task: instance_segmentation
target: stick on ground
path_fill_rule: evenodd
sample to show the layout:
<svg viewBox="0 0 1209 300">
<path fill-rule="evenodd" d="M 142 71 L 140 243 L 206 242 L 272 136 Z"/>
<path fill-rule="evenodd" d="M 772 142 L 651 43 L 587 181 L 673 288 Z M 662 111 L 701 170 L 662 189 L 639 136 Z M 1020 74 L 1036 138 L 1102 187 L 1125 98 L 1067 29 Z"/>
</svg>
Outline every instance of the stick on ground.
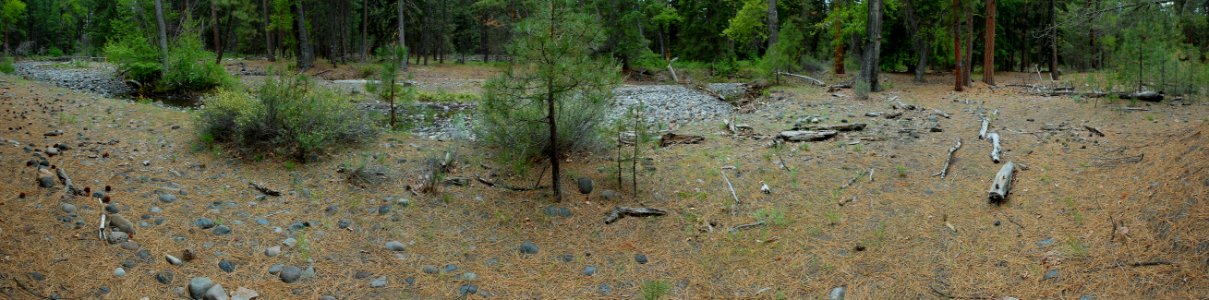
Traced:
<svg viewBox="0 0 1209 300">
<path fill-rule="evenodd" d="M 734 167 L 732 166 L 728 166 L 726 167 L 722 167 L 722 171 L 720 172 L 727 186 L 735 200 L 735 204 L 738 205 L 741 203 L 731 183 L 725 173 L 725 170 L 730 169 L 734 169 Z"/>
<path fill-rule="evenodd" d="M 666 215 L 666 211 L 659 209 L 644 207 L 633 208 L 629 207 L 620 207 L 616 207 L 606 215 L 605 224 L 610 224 L 626 216 L 637 217 L 660 216 Z"/>
<path fill-rule="evenodd" d="M 961 148 L 962 142 L 960 138 L 958 138 L 955 146 L 951 148 L 948 152 L 947 158 L 940 172 L 933 176 L 938 176 L 943 180 L 946 176 L 949 168 L 954 156 L 954 154 L 957 150 Z"/>
</svg>

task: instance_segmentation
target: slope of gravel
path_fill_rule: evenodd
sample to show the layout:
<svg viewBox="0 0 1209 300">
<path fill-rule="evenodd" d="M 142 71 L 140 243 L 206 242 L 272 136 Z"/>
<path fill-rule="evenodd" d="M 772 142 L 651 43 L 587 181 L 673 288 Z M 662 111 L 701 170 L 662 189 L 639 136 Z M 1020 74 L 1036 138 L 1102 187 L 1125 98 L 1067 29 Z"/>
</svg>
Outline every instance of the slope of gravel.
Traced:
<svg viewBox="0 0 1209 300">
<path fill-rule="evenodd" d="M 114 67 L 108 64 L 88 63 L 86 67 L 70 67 L 66 63 L 29 61 L 15 63 L 16 74 L 30 80 L 46 82 L 61 87 L 108 97 L 118 97 L 131 94 L 133 90 L 123 82 L 121 78 L 116 75 Z"/>
<path fill-rule="evenodd" d="M 612 112 L 611 118 L 623 116 L 626 110 L 641 105 L 646 107 L 646 121 L 654 123 L 664 123 L 673 122 L 681 124 L 696 122 L 706 122 L 728 118 L 734 113 L 734 106 L 704 92 L 681 85 L 626 85 L 614 90 L 616 102 L 616 106 Z M 741 95 L 744 91 L 742 84 L 712 84 L 709 88 L 723 95 Z"/>
</svg>

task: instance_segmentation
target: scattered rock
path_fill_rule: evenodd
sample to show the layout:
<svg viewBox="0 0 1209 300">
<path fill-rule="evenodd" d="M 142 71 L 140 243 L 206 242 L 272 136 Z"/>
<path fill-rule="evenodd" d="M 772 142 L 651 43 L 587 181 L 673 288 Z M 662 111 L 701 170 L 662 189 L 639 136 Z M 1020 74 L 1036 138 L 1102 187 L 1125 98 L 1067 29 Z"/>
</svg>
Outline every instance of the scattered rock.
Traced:
<svg viewBox="0 0 1209 300">
<path fill-rule="evenodd" d="M 464 297 L 468 295 L 476 294 L 478 292 L 478 288 L 476 285 L 470 284 L 465 284 L 460 286 L 458 290 L 459 292 L 459 297 Z"/>
<path fill-rule="evenodd" d="M 47 155 L 52 156 L 58 155 L 61 153 L 59 148 L 54 147 L 48 147 L 44 150 Z"/>
<path fill-rule="evenodd" d="M 588 276 L 592 276 L 596 273 L 597 269 L 596 267 L 592 266 L 588 266 L 582 271 L 583 275 Z"/>
<path fill-rule="evenodd" d="M 284 240 L 283 240 L 282 244 L 288 247 L 292 247 L 296 245 L 297 241 L 296 239 L 291 237 Z"/>
<path fill-rule="evenodd" d="M 539 249 L 537 245 L 530 241 L 524 241 L 520 247 L 519 249 L 521 253 L 526 254 L 534 254 L 538 253 Z"/>
<path fill-rule="evenodd" d="M 373 275 L 371 272 L 366 271 L 362 270 L 359 270 L 354 273 L 354 278 L 357 279 L 363 279 Z"/>
<path fill-rule="evenodd" d="M 381 288 L 386 286 L 388 282 L 387 277 L 383 276 L 380 276 L 373 280 L 370 284 L 371 288 Z"/>
<path fill-rule="evenodd" d="M 581 177 L 577 179 L 577 186 L 580 193 L 586 195 L 590 194 L 593 190 L 593 183 L 592 179 L 585 177 Z"/>
<path fill-rule="evenodd" d="M 173 272 L 170 270 L 166 270 L 159 272 L 156 276 L 156 280 L 162 284 L 169 284 L 172 282 L 173 278 Z"/>
<path fill-rule="evenodd" d="M 189 294 L 192 299 L 201 299 L 205 295 L 208 290 L 216 285 L 210 278 L 206 277 L 195 277 L 189 280 L 188 287 Z"/>
<path fill-rule="evenodd" d="M 607 283 L 603 283 L 599 286 L 598 290 L 601 295 L 607 295 L 611 294 L 612 290 L 612 288 Z"/>
<path fill-rule="evenodd" d="M 601 196 L 604 200 L 613 202 L 622 200 L 622 195 L 619 193 L 613 190 L 603 190 L 600 194 Z"/>
<path fill-rule="evenodd" d="M 339 228 L 343 229 L 347 229 L 351 227 L 351 221 L 347 219 L 340 219 L 337 224 Z"/>
<path fill-rule="evenodd" d="M 383 215 L 389 213 L 390 211 L 390 206 L 389 204 L 385 204 L 378 207 L 377 212 L 379 215 Z"/>
<path fill-rule="evenodd" d="M 201 229 L 210 229 L 216 226 L 216 223 L 212 220 L 208 218 L 198 218 L 194 223 L 195 225 Z"/>
<path fill-rule="evenodd" d="M 124 242 L 128 240 L 128 236 L 125 232 L 119 231 L 111 231 L 108 237 L 108 242 L 111 244 L 119 244 Z"/>
<path fill-rule="evenodd" d="M 251 300 L 256 298 L 260 296 L 256 291 L 243 287 L 239 287 L 235 292 L 231 293 L 231 300 Z"/>
<path fill-rule="evenodd" d="M 178 266 L 183 264 L 182 260 L 176 257 L 171 255 L 165 254 L 165 257 L 168 262 L 173 265 L 177 265 Z"/>
<path fill-rule="evenodd" d="M 452 264 L 448 264 L 444 266 L 444 271 L 447 273 L 451 273 L 457 270 L 458 268 L 456 265 Z"/>
<path fill-rule="evenodd" d="M 574 258 L 575 257 L 571 254 L 568 253 L 563 255 L 562 254 L 561 259 L 565 262 L 572 262 Z"/>
<path fill-rule="evenodd" d="M 126 271 L 121 267 L 117 267 L 113 272 L 115 276 L 119 277 L 123 277 L 126 275 Z"/>
<path fill-rule="evenodd" d="M 270 266 L 268 270 L 269 274 L 274 274 L 274 275 L 278 274 L 282 271 L 283 267 L 283 265 L 279 264 L 274 264 Z"/>
<path fill-rule="evenodd" d="M 207 290 L 203 295 L 201 299 L 204 300 L 228 300 L 228 296 L 224 288 L 220 284 L 216 284 Z"/>
<path fill-rule="evenodd" d="M 127 240 L 127 241 L 122 243 L 121 246 L 123 249 L 130 250 L 137 250 L 141 247 L 140 246 L 137 242 L 131 240 Z"/>
<path fill-rule="evenodd" d="M 265 251 L 265 255 L 268 257 L 274 257 L 280 254 L 281 252 L 281 247 L 279 246 L 271 246 L 273 247 L 268 247 Z"/>
<path fill-rule="evenodd" d="M 1036 243 L 1038 247 L 1044 248 L 1052 245 L 1055 243 L 1055 239 L 1051 237 L 1049 237 Z"/>
<path fill-rule="evenodd" d="M 163 193 L 159 194 L 158 199 L 162 202 L 166 203 L 170 203 L 174 202 L 178 199 L 175 195 L 168 193 Z"/>
<path fill-rule="evenodd" d="M 637 253 L 635 256 L 635 261 L 639 263 L 640 264 L 644 264 L 648 263 L 648 259 L 645 255 L 641 253 Z"/>
<path fill-rule="evenodd" d="M 225 272 L 229 273 L 233 272 L 235 268 L 234 264 L 227 260 L 223 259 L 224 260 L 220 260 L 218 266 Z"/>
<path fill-rule="evenodd" d="M 422 268 L 422 272 L 426 273 L 427 274 L 435 274 L 439 273 L 438 269 L 434 266 L 430 265 L 424 265 Z"/>
<path fill-rule="evenodd" d="M 230 227 L 226 225 L 218 225 L 220 226 L 215 227 L 213 231 L 214 235 L 224 235 L 228 234 L 232 231 Z"/>
<path fill-rule="evenodd" d="M 55 136 L 59 136 L 63 134 L 65 132 L 64 131 L 57 129 L 44 133 L 44 136 L 50 137 Z"/>
<path fill-rule="evenodd" d="M 1049 269 L 1044 275 L 1044 280 L 1049 280 L 1058 278 L 1060 274 L 1058 269 Z"/>
<path fill-rule="evenodd" d="M 842 286 L 838 287 L 836 287 L 832 289 L 829 295 L 829 299 L 832 300 L 843 300 L 846 292 L 846 288 Z"/>
<path fill-rule="evenodd" d="M 1096 296 L 1093 294 L 1085 294 L 1081 296 L 1080 296 L 1079 300 L 1096 300 Z"/>
<path fill-rule="evenodd" d="M 287 266 L 282 269 L 278 275 L 281 280 L 286 283 L 292 283 L 298 281 L 302 276 L 302 271 L 300 268 L 293 266 Z"/>
<path fill-rule="evenodd" d="M 70 214 L 75 213 L 77 209 L 73 204 L 67 203 L 64 203 L 60 205 L 63 212 Z"/>
<path fill-rule="evenodd" d="M 405 249 L 404 245 L 400 242 L 396 241 L 386 242 L 385 246 L 388 250 L 395 251 L 404 251 Z"/>
<path fill-rule="evenodd" d="M 464 281 L 473 281 L 477 279 L 477 274 L 472 272 L 468 272 L 461 274 L 460 279 Z"/>
</svg>

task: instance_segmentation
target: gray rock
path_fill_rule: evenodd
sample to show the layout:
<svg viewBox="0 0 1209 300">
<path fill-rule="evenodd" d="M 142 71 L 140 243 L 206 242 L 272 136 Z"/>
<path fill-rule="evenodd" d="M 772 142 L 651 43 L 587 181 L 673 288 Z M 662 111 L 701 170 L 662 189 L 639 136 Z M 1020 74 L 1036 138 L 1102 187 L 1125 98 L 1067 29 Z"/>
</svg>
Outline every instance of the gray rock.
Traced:
<svg viewBox="0 0 1209 300">
<path fill-rule="evenodd" d="M 158 214 L 162 212 L 162 208 L 161 208 L 157 206 L 154 206 L 150 208 L 149 211 L 154 214 Z"/>
<path fill-rule="evenodd" d="M 231 293 L 231 300 L 251 300 L 256 298 L 260 296 L 256 291 L 243 287 L 239 287 L 235 292 Z"/>
<path fill-rule="evenodd" d="M 611 286 L 606 283 L 602 283 L 599 287 L 598 290 L 601 295 L 607 295 L 611 294 L 612 290 Z"/>
<path fill-rule="evenodd" d="M 64 212 L 69 214 L 74 213 L 75 213 L 77 209 L 73 204 L 67 203 L 63 203 L 62 205 L 61 203 L 61 208 Z"/>
<path fill-rule="evenodd" d="M 395 251 L 404 251 L 405 249 L 404 245 L 400 242 L 396 241 L 390 241 L 392 242 L 387 242 L 385 246 L 388 250 Z"/>
<path fill-rule="evenodd" d="M 216 223 L 212 220 L 208 218 L 198 218 L 194 223 L 195 225 L 201 229 L 210 229 L 216 226 Z"/>
<path fill-rule="evenodd" d="M 119 267 L 114 270 L 114 275 L 118 277 L 123 277 L 126 275 L 126 271 L 121 267 Z"/>
<path fill-rule="evenodd" d="M 201 299 L 205 295 L 208 290 L 216 285 L 210 278 L 206 277 L 195 277 L 189 280 L 188 287 L 189 294 L 192 299 Z"/>
<path fill-rule="evenodd" d="M 279 246 L 271 246 L 273 247 L 268 247 L 264 252 L 267 257 L 274 257 L 280 254 L 281 252 L 281 247 Z"/>
<path fill-rule="evenodd" d="M 588 266 L 583 270 L 582 274 L 586 276 L 592 276 L 596 273 L 597 269 L 596 267 L 592 266 Z"/>
<path fill-rule="evenodd" d="M 383 215 L 389 213 L 390 211 L 390 205 L 388 204 L 384 205 L 382 205 L 378 207 L 377 212 L 379 215 Z"/>
<path fill-rule="evenodd" d="M 258 218 L 254 221 L 259 225 L 263 225 L 261 226 L 268 225 L 269 225 L 269 221 L 265 218 Z"/>
<path fill-rule="evenodd" d="M 604 190 L 600 192 L 600 195 L 604 200 L 614 202 L 622 200 L 622 195 L 619 193 L 613 190 Z"/>
<path fill-rule="evenodd" d="M 1051 237 L 1044 239 L 1036 243 L 1038 247 L 1042 247 L 1042 248 L 1050 246 L 1054 244 L 1055 243 L 1055 239 Z"/>
<path fill-rule="evenodd" d="M 1049 269 L 1044 275 L 1044 280 L 1049 280 L 1058 278 L 1060 274 L 1058 269 Z"/>
<path fill-rule="evenodd" d="M 427 274 L 435 274 L 439 273 L 438 269 L 434 266 L 430 265 L 424 265 L 422 268 L 422 272 L 426 273 Z"/>
<path fill-rule="evenodd" d="M 1080 296 L 1079 300 L 1096 300 L 1096 296 L 1093 294 L 1085 294 L 1081 296 Z"/>
<path fill-rule="evenodd" d="M 223 287 L 219 284 L 214 284 L 214 286 L 205 291 L 201 299 L 204 300 L 229 300 L 227 293 Z"/>
<path fill-rule="evenodd" d="M 213 231 L 214 235 L 225 235 L 231 233 L 231 228 L 226 225 L 220 225 L 216 227 L 215 227 Z"/>
<path fill-rule="evenodd" d="M 105 211 L 108 213 L 112 214 L 116 214 L 120 212 L 120 211 L 116 203 L 110 203 L 105 206 Z"/>
<path fill-rule="evenodd" d="M 352 223 L 350 220 L 346 219 L 340 219 L 337 224 L 340 229 L 346 229 L 350 228 Z"/>
<path fill-rule="evenodd" d="M 125 232 L 119 231 L 111 231 L 108 236 L 108 242 L 111 244 L 119 244 L 124 242 L 128 240 L 128 236 Z"/>
<path fill-rule="evenodd" d="M 171 270 L 165 270 L 156 274 L 156 280 L 162 284 L 169 284 L 172 282 L 174 274 Z"/>
<path fill-rule="evenodd" d="M 836 287 L 832 289 L 829 295 L 829 299 L 832 300 L 843 300 L 845 295 L 846 289 L 846 288 L 842 286 L 840 287 Z"/>
<path fill-rule="evenodd" d="M 223 259 L 224 260 L 220 260 L 218 266 L 225 272 L 229 273 L 233 272 L 235 268 L 234 264 L 227 260 Z"/>
<path fill-rule="evenodd" d="M 451 273 L 457 270 L 458 268 L 456 265 L 452 264 L 448 264 L 444 266 L 444 272 L 449 273 Z"/>
<path fill-rule="evenodd" d="M 302 271 L 300 268 L 293 266 L 287 266 L 282 269 L 278 275 L 281 280 L 286 283 L 292 283 L 298 281 L 302 276 Z"/>
<path fill-rule="evenodd" d="M 296 239 L 291 237 L 284 240 L 283 240 L 282 244 L 288 247 L 293 247 L 297 244 L 297 240 Z"/>
<path fill-rule="evenodd" d="M 593 183 L 592 179 L 585 177 L 581 177 L 577 179 L 577 186 L 580 193 L 586 195 L 590 194 L 593 190 Z"/>
<path fill-rule="evenodd" d="M 562 254 L 561 259 L 565 262 L 571 262 L 574 260 L 574 256 L 571 254 L 568 253 L 563 255 Z"/>
<path fill-rule="evenodd" d="M 319 298 L 321 300 L 337 300 L 337 298 L 333 296 L 328 295 L 324 295 Z"/>
<path fill-rule="evenodd" d="M 61 154 L 60 153 L 60 149 L 59 149 L 55 147 L 48 147 L 45 149 L 45 153 L 52 156 Z"/>
<path fill-rule="evenodd" d="M 361 270 L 359 270 L 354 273 L 354 278 L 357 279 L 363 279 L 373 275 L 373 273 L 367 271 Z"/>
<path fill-rule="evenodd" d="M 283 265 L 279 264 L 274 264 L 270 266 L 268 270 L 269 274 L 274 274 L 274 275 L 278 274 L 282 271 L 283 267 Z"/>
<path fill-rule="evenodd" d="M 530 241 L 524 241 L 520 247 L 519 249 L 521 253 L 526 254 L 534 254 L 538 253 L 539 249 L 537 245 Z"/>
<path fill-rule="evenodd" d="M 464 297 L 468 295 L 476 294 L 478 292 L 478 288 L 476 285 L 470 284 L 463 284 L 458 289 L 460 297 Z"/>
<path fill-rule="evenodd" d="M 178 265 L 178 266 L 183 264 L 182 260 L 176 257 L 171 255 L 165 254 L 165 257 L 168 262 L 173 265 Z"/>
<path fill-rule="evenodd" d="M 137 250 L 141 247 L 140 246 L 137 242 L 129 240 L 127 241 L 122 243 L 121 246 L 123 249 L 130 250 Z"/>
<path fill-rule="evenodd" d="M 639 253 L 635 254 L 635 261 L 639 263 L 640 264 L 645 264 L 648 262 L 648 258 L 643 254 L 642 253 Z"/>
<path fill-rule="evenodd" d="M 160 193 L 158 197 L 159 200 L 165 203 L 170 203 L 174 202 L 178 199 L 175 195 L 168 193 Z"/>
<path fill-rule="evenodd" d="M 384 276 L 380 276 L 372 280 L 370 284 L 371 288 L 381 288 L 386 286 L 388 282 L 388 278 Z"/>
<path fill-rule="evenodd" d="M 460 279 L 464 281 L 473 281 L 477 279 L 477 274 L 472 272 L 468 272 L 461 274 Z"/>
<path fill-rule="evenodd" d="M 50 176 L 39 176 L 38 180 L 40 187 L 47 188 L 53 188 L 55 185 L 54 177 Z"/>
</svg>

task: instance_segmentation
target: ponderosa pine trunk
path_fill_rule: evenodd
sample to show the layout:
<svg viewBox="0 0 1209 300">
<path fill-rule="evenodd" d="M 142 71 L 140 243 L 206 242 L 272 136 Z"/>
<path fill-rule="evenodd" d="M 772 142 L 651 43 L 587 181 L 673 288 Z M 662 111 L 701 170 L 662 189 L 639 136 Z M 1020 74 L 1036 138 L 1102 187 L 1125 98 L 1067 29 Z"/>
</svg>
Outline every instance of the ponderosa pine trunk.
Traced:
<svg viewBox="0 0 1209 300">
<path fill-rule="evenodd" d="M 954 70 L 955 84 L 954 90 L 959 92 L 963 91 L 964 88 L 962 72 L 964 69 L 962 64 L 961 49 L 962 45 L 961 40 L 961 28 L 960 24 L 962 18 L 960 6 L 960 0 L 953 0 L 953 30 L 954 44 L 955 66 Z"/>
<path fill-rule="evenodd" d="M 266 49 L 266 56 L 269 61 L 275 61 L 275 51 L 272 40 L 271 19 L 270 12 L 271 10 L 269 6 L 268 0 L 261 0 L 264 16 L 264 30 Z"/>
<path fill-rule="evenodd" d="M 984 44 L 984 52 L 983 81 L 989 85 L 995 85 L 994 80 L 995 62 L 994 64 L 995 41 L 996 4 L 995 0 L 987 0 L 986 5 L 986 20 Z"/>
<path fill-rule="evenodd" d="M 220 33 L 219 24 L 217 16 L 217 0 L 211 0 L 209 6 L 210 4 L 210 16 L 213 41 L 213 46 L 215 47 L 216 55 L 216 63 L 220 63 L 223 55 L 223 48 L 220 39 Z"/>
<path fill-rule="evenodd" d="M 1050 53 L 1049 66 L 1052 80 L 1059 80 L 1060 73 L 1058 69 L 1057 34 L 1056 19 L 1056 7 L 1055 0 L 1049 0 L 1049 4 L 1050 24 L 1051 32 L 1049 32 L 1050 42 Z"/>
<path fill-rule="evenodd" d="M 398 23 L 398 33 L 399 45 L 409 52 L 411 51 L 407 50 L 405 31 L 405 0 L 399 0 L 397 5 Z M 405 55 L 401 62 L 400 69 L 406 70 L 408 66 L 407 56 Z"/>
<path fill-rule="evenodd" d="M 777 0 L 768 0 L 768 26 L 769 30 L 768 47 L 770 51 L 777 42 L 778 40 L 778 27 L 779 25 L 777 7 Z"/>
<path fill-rule="evenodd" d="M 303 5 L 303 1 L 297 0 L 294 4 L 296 17 L 295 18 L 295 24 L 299 46 L 298 67 L 300 71 L 304 71 L 312 67 L 314 56 L 312 46 L 310 42 L 305 19 L 305 11 Z"/>
<path fill-rule="evenodd" d="M 368 61 L 369 57 L 368 29 L 368 3 L 362 2 L 362 16 L 361 53 L 361 58 L 362 62 Z"/>
<path fill-rule="evenodd" d="M 882 0 L 868 0 L 868 10 L 867 29 L 868 39 L 864 50 L 859 79 L 869 82 L 870 92 L 876 92 L 881 91 L 878 78 L 879 68 L 879 60 L 881 39 L 882 15 L 882 8 L 883 4 Z"/>
<path fill-rule="evenodd" d="M 162 0 L 155 0 L 156 17 L 158 29 L 159 41 L 159 45 L 161 49 L 161 58 L 163 66 L 163 71 L 166 73 L 169 69 L 168 52 L 166 27 L 163 12 Z"/>
</svg>

